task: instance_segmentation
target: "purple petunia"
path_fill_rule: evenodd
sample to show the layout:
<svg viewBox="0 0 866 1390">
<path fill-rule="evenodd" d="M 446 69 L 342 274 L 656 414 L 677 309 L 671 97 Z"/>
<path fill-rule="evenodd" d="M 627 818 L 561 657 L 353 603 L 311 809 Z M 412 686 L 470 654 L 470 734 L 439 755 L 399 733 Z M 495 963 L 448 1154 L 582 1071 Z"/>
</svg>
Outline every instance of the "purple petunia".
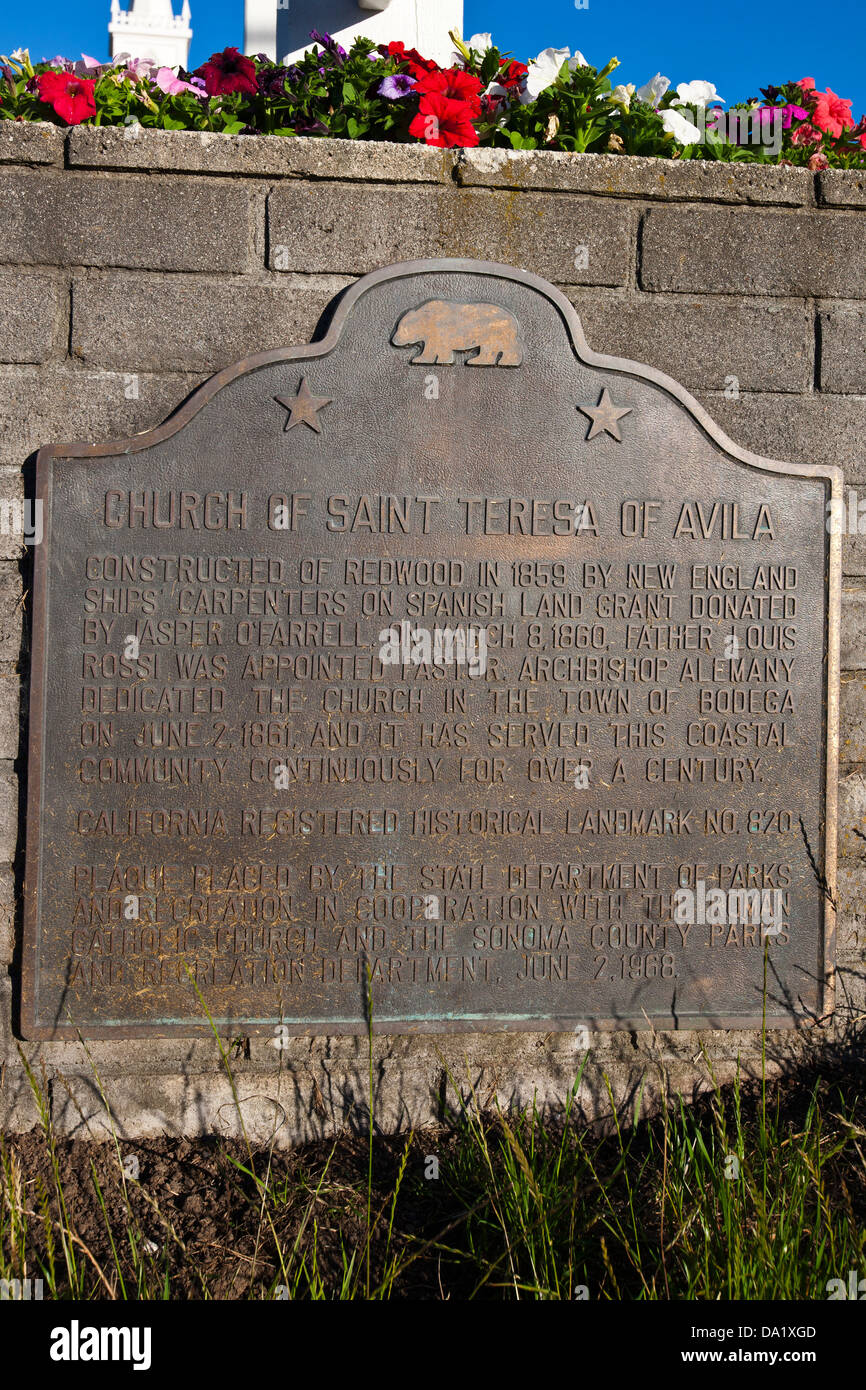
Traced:
<svg viewBox="0 0 866 1390">
<path fill-rule="evenodd" d="M 783 127 L 786 129 L 790 128 L 793 119 L 800 120 L 807 120 L 809 113 L 807 110 L 795 104 L 788 104 L 784 109 Z"/>
<path fill-rule="evenodd" d="M 802 121 L 808 118 L 809 112 L 798 105 L 790 103 L 781 107 L 765 106 L 758 108 L 758 116 L 763 124 L 773 120 L 774 112 L 781 112 L 783 129 L 791 129 L 792 120 Z"/>
<path fill-rule="evenodd" d="M 328 34 L 322 34 L 318 30 L 314 29 L 310 31 L 310 37 L 314 43 L 321 44 L 324 49 L 329 52 L 341 62 L 347 57 L 347 52 L 333 37 Z"/>
<path fill-rule="evenodd" d="M 416 79 L 407 74 L 396 74 L 387 77 L 380 83 L 377 89 L 379 94 L 391 100 L 401 100 L 411 93 L 416 84 Z"/>
<path fill-rule="evenodd" d="M 257 83 L 260 93 L 273 98 L 278 98 L 285 94 L 285 83 L 288 69 L 284 66 L 270 64 L 260 68 L 257 74 Z"/>
<path fill-rule="evenodd" d="M 312 117 L 301 115 L 292 121 L 292 125 L 297 134 L 316 135 L 322 134 L 326 135 L 329 133 L 328 128 L 324 123 Z"/>
</svg>

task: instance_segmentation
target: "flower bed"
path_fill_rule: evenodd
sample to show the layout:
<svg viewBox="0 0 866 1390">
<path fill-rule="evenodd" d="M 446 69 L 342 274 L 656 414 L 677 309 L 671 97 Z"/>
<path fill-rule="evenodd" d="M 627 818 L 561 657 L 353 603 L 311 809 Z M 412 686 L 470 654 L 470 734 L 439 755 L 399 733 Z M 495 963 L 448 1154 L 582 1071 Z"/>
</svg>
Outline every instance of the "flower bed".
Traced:
<svg viewBox="0 0 866 1390">
<path fill-rule="evenodd" d="M 549 47 L 525 65 L 496 48 L 488 34 L 476 35 L 465 43 L 454 33 L 453 63 L 445 69 L 398 41 L 379 48 L 359 37 L 348 52 L 329 36 L 312 31 L 315 46 L 298 63 L 286 68 L 261 54 L 246 58 L 234 47 L 215 54 L 194 72 L 152 65 L 125 55 L 106 65 L 86 56 L 76 63 L 60 58 L 34 65 L 25 49 L 0 59 L 0 119 L 220 132 L 236 134 L 300 135 L 415 143 L 451 148 L 479 146 L 760 162 L 821 168 L 866 166 L 866 116 L 855 122 L 850 103 L 829 89 L 818 92 L 811 77 L 762 89 L 761 96 L 729 107 L 710 81 L 689 81 L 674 88 L 660 73 L 641 86 L 611 84 L 617 58 L 597 70 L 579 53 Z"/>
</svg>

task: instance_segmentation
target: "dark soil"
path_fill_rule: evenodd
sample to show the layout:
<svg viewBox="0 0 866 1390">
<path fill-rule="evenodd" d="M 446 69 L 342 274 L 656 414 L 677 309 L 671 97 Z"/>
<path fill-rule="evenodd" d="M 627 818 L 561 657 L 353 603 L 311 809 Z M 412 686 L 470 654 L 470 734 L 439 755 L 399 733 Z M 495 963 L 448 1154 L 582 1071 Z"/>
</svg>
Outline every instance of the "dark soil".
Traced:
<svg viewBox="0 0 866 1390">
<path fill-rule="evenodd" d="M 285 1281 L 276 1245 L 287 1262 L 301 1227 L 304 1247 L 312 1244 L 312 1222 L 304 1217 L 313 1201 L 318 1267 L 325 1285 L 339 1288 L 344 1264 L 355 1253 L 356 1268 L 362 1269 L 366 1249 L 368 1148 L 366 1138 L 351 1135 L 306 1145 L 296 1150 L 253 1153 L 254 1172 L 272 1193 L 263 1213 L 261 1190 L 250 1174 L 250 1155 L 242 1143 L 217 1138 L 122 1141 L 120 1151 L 125 1163 L 137 1158 L 138 1180 L 121 1182 L 117 1152 L 112 1144 L 81 1140 L 54 1141 L 70 1226 L 98 1262 L 113 1289 L 118 1281 L 107 1226 L 111 1227 L 129 1293 L 136 1286 L 127 1230 L 130 1225 L 127 1201 L 142 1235 L 158 1249 L 141 1253 L 152 1290 L 168 1264 L 173 1299 L 275 1297 L 274 1289 Z M 414 1161 L 401 1197 L 396 1247 L 406 1246 L 405 1231 L 425 1240 L 465 1214 L 465 1208 L 438 1202 L 438 1186 L 423 1181 L 423 1155 L 433 1149 L 441 1155 L 448 1135 L 416 1133 L 412 1142 Z M 382 1278 L 387 1219 L 407 1136 L 376 1137 L 373 1163 L 372 1216 L 387 1208 L 372 1241 L 371 1284 Z M 49 1194 L 54 1188 L 50 1151 L 41 1130 L 5 1138 L 6 1151 L 16 1154 L 25 1180 L 25 1201 L 37 1250 L 44 1256 L 37 1192 L 39 1178 Z M 422 1255 L 401 1278 L 397 1297 L 440 1297 L 435 1257 Z M 95 1296 L 106 1297 L 109 1292 L 89 1261 Z M 319 1197 L 313 1196 L 324 1173 Z"/>
<path fill-rule="evenodd" d="M 36 1277 L 54 1260 L 57 1296 L 246 1299 L 366 1296 L 368 1138 L 351 1132 L 289 1151 L 253 1152 L 225 1138 L 126 1140 L 119 1145 L 77 1140 L 49 1140 L 37 1130 L 0 1139 L 3 1190 L 18 1192 L 17 1205 L 27 1215 L 26 1265 L 17 1249 L 7 1201 L 0 1197 L 0 1233 L 7 1274 Z M 375 1293 L 395 1257 L 403 1263 L 388 1296 L 431 1300 L 502 1297 L 521 1222 L 505 1237 L 495 1217 L 511 1132 L 492 1114 L 483 1122 L 491 1166 L 464 1121 L 407 1136 L 374 1134 L 369 1288 Z M 641 1281 L 610 1235 L 614 1212 L 628 1224 L 629 1203 L 638 1212 L 644 1249 L 659 1251 L 663 1120 L 658 1116 L 619 1136 L 576 1129 L 560 1169 L 556 1156 L 562 1131 L 551 1118 L 527 1147 L 538 1182 L 546 1182 L 551 1211 L 560 1202 L 559 1269 L 575 1267 L 574 1283 L 585 1281 L 607 1298 L 641 1297 Z M 777 1143 L 795 1143 L 811 1105 L 820 1107 L 822 1143 L 840 1155 L 822 1169 L 823 1203 L 837 1211 L 852 1232 L 866 1230 L 866 1099 L 860 1047 L 804 1066 L 797 1074 L 766 1088 Z M 757 1147 L 763 1104 L 760 1085 L 742 1093 L 743 1134 L 747 1152 Z M 61 1226 L 71 1228 L 82 1278 L 77 1292 L 70 1285 L 61 1243 Z M 709 1094 L 689 1108 L 705 1134 L 713 1130 L 715 1098 Z M 55 1161 L 65 1202 L 65 1218 L 56 1192 Z M 438 1158 L 439 1177 L 432 1181 L 427 1157 Z M 730 1126 L 731 1088 L 725 1088 L 725 1108 Z M 505 1278 L 491 1278 L 491 1262 Z"/>
</svg>

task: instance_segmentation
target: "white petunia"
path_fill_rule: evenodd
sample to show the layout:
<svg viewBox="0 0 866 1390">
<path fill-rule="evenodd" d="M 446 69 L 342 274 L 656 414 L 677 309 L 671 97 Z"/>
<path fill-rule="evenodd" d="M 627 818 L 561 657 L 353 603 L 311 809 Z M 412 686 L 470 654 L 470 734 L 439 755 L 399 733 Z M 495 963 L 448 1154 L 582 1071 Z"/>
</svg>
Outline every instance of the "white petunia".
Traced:
<svg viewBox="0 0 866 1390">
<path fill-rule="evenodd" d="M 611 94 L 610 100 L 614 103 L 621 105 L 625 110 L 629 110 L 632 97 L 635 95 L 635 88 L 634 84 L 621 85 L 615 86 Z"/>
<path fill-rule="evenodd" d="M 676 142 L 683 145 L 687 145 L 700 142 L 701 138 L 701 130 L 674 108 L 670 108 L 659 112 L 666 132 L 673 135 Z"/>
<path fill-rule="evenodd" d="M 557 49 L 550 47 L 538 54 L 534 60 L 530 61 L 520 94 L 520 104 L 528 104 L 536 100 L 540 94 L 554 83 L 564 62 L 570 58 L 569 48 Z"/>
<path fill-rule="evenodd" d="M 572 58 L 570 58 L 568 65 L 570 71 L 573 72 L 580 67 L 590 66 L 580 51 L 576 51 Z"/>
<path fill-rule="evenodd" d="M 493 45 L 492 35 L 489 33 L 478 33 L 465 41 L 466 47 L 484 55 Z"/>
<path fill-rule="evenodd" d="M 701 106 L 706 107 L 710 102 L 717 101 L 724 103 L 724 99 L 717 93 L 715 84 L 700 80 L 694 80 L 687 83 L 681 83 L 677 85 L 677 97 L 673 99 L 673 105 Z"/>
<path fill-rule="evenodd" d="M 636 95 L 639 100 L 652 106 L 656 106 L 658 102 L 668 89 L 670 85 L 670 80 L 658 73 L 652 79 L 643 86 L 637 89 Z"/>
</svg>

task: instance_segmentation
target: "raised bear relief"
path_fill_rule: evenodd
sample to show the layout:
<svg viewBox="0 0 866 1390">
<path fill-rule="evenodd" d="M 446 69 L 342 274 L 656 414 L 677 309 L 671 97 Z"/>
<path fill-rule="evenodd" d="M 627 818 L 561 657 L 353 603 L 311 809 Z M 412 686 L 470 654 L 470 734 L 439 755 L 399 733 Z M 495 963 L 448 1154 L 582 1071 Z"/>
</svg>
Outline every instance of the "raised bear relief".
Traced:
<svg viewBox="0 0 866 1390">
<path fill-rule="evenodd" d="M 518 322 L 511 312 L 500 306 L 489 303 L 464 303 L 433 299 L 404 314 L 399 321 L 391 340 L 395 347 L 420 346 L 420 350 L 411 360 L 412 364 L 454 365 L 454 352 L 468 353 L 464 363 L 469 366 L 490 366 L 517 367 L 523 362 L 523 344 L 520 339 Z"/>
</svg>

